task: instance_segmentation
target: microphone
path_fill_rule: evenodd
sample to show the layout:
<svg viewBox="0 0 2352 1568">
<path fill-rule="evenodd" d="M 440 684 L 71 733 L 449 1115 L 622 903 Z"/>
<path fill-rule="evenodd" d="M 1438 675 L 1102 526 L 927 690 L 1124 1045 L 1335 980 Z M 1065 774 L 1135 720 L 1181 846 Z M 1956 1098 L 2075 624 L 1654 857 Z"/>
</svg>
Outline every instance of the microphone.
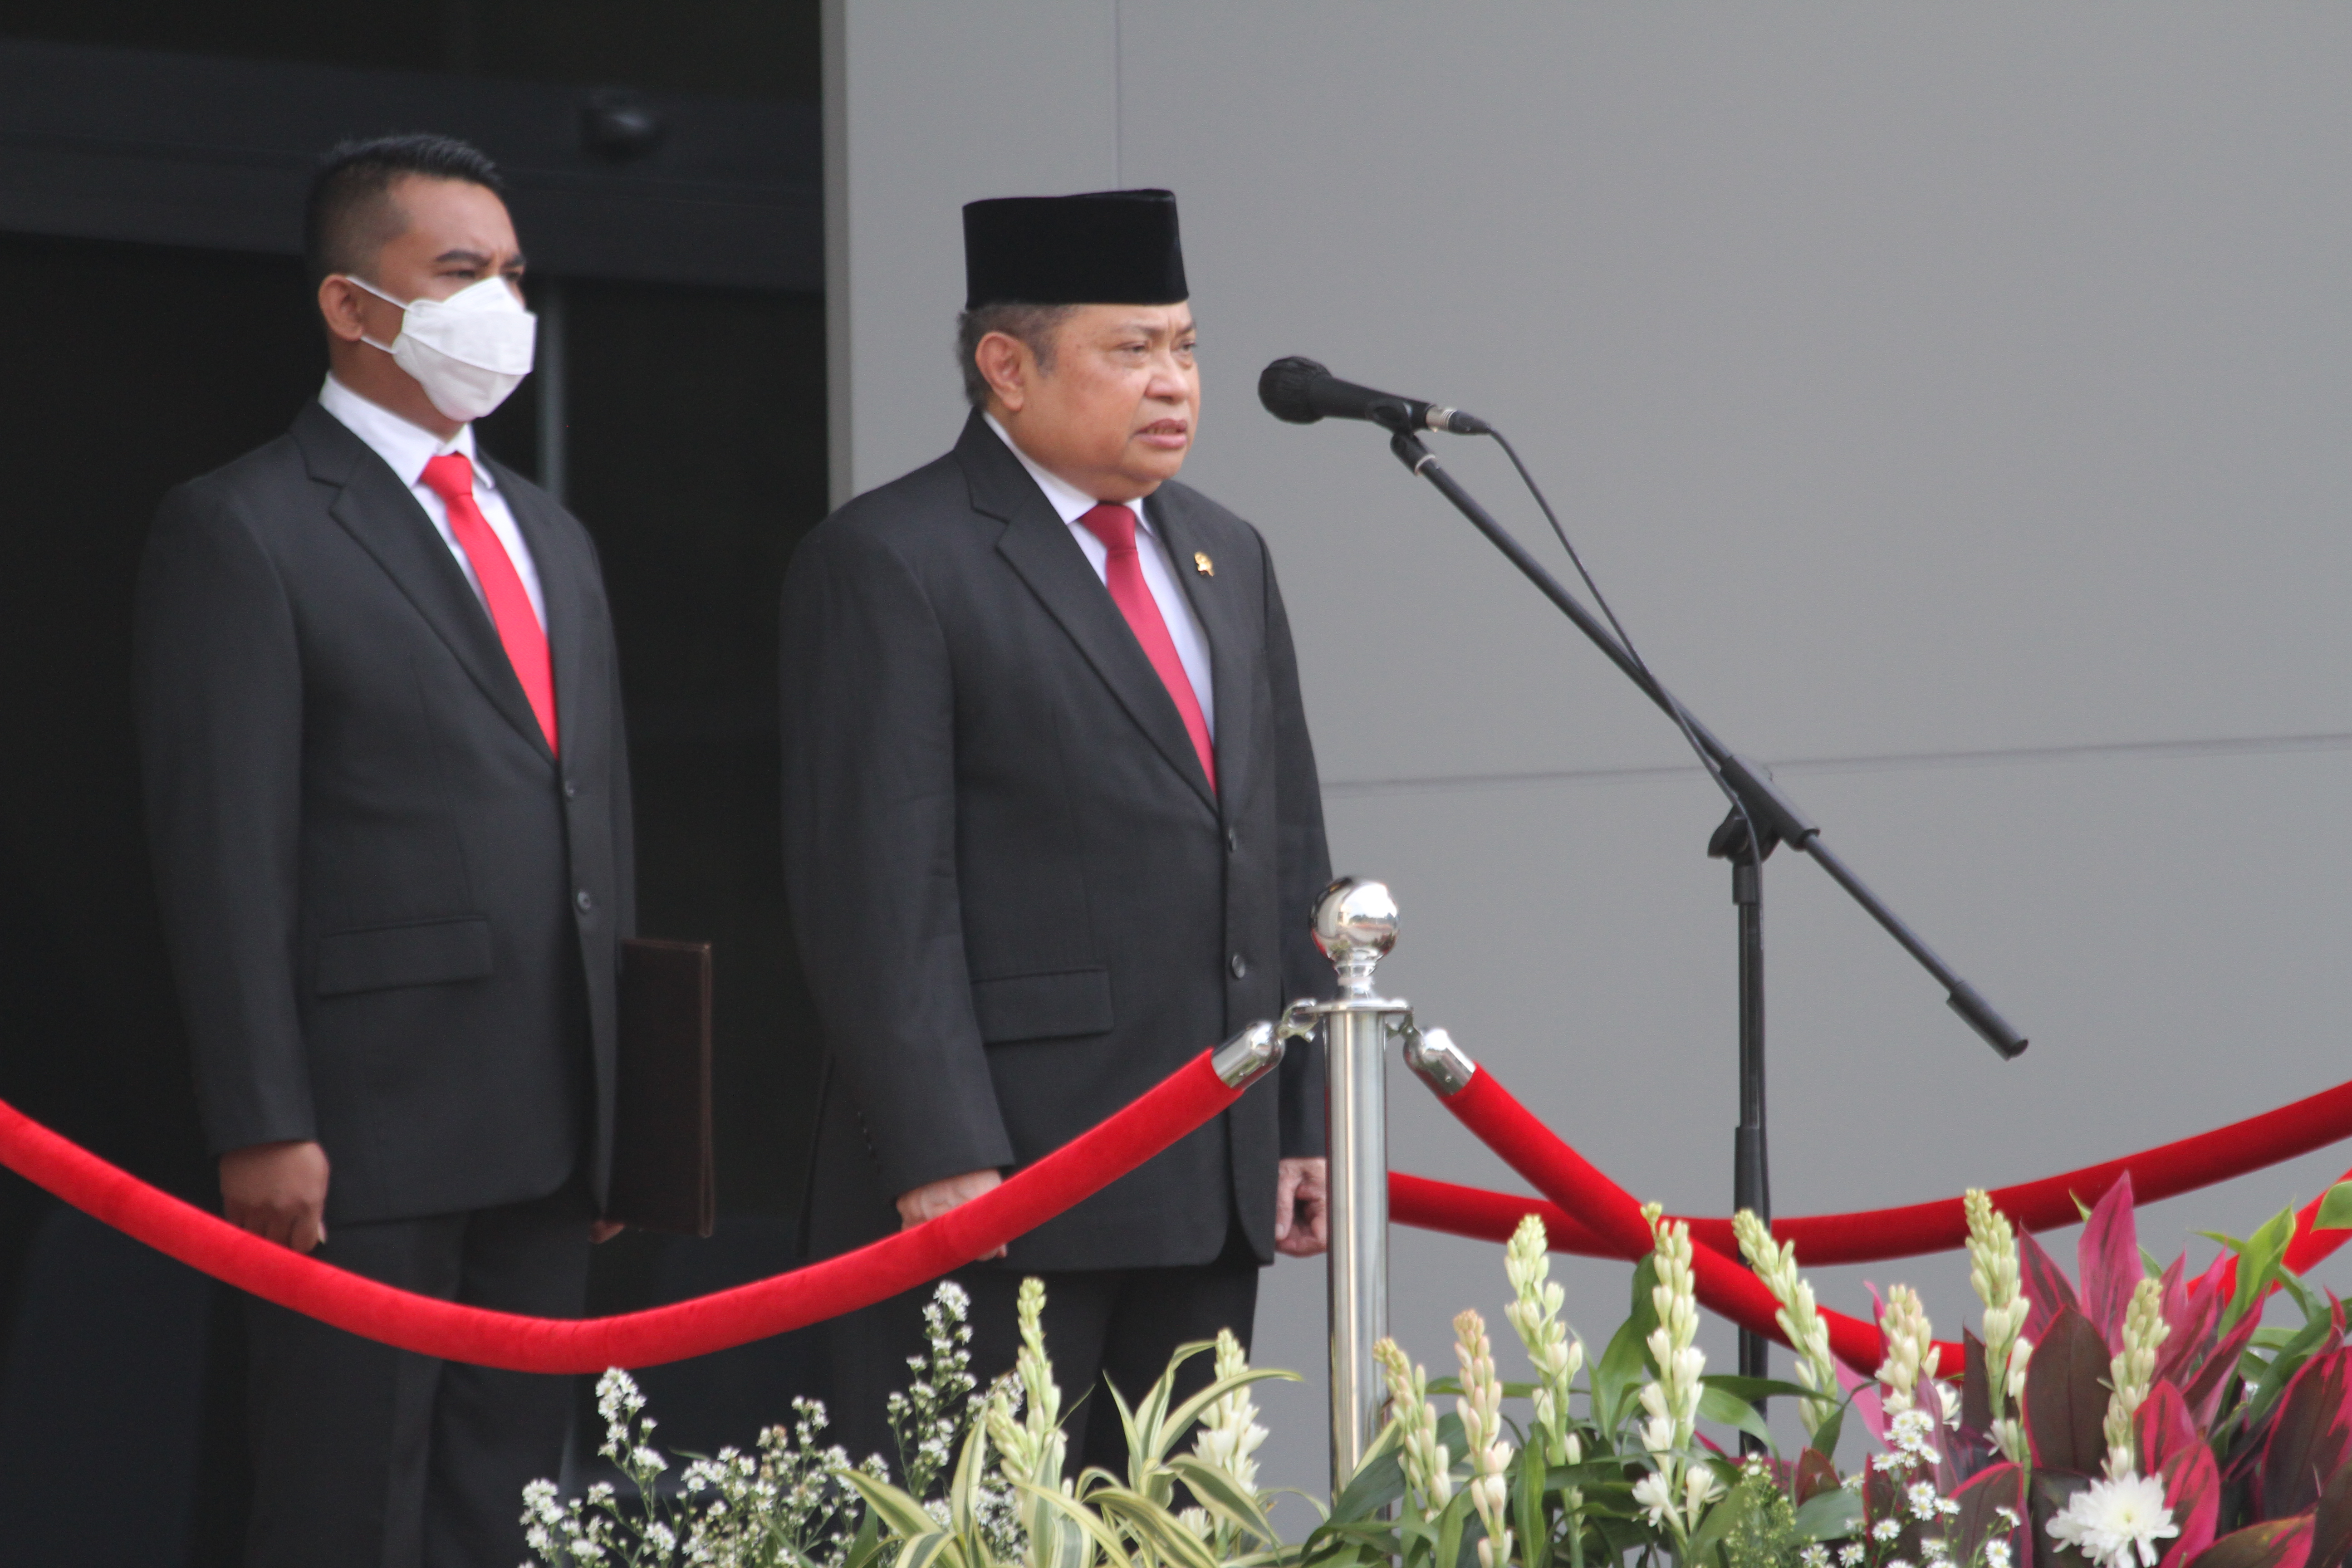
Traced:
<svg viewBox="0 0 2352 1568">
<path fill-rule="evenodd" d="M 1279 419 L 1303 425 L 1331 417 L 1368 420 L 1397 431 L 1421 428 L 1466 435 L 1491 434 L 1491 427 L 1476 416 L 1362 386 L 1334 377 L 1322 363 L 1294 355 L 1271 363 L 1262 374 L 1258 387 L 1261 403 Z"/>
</svg>

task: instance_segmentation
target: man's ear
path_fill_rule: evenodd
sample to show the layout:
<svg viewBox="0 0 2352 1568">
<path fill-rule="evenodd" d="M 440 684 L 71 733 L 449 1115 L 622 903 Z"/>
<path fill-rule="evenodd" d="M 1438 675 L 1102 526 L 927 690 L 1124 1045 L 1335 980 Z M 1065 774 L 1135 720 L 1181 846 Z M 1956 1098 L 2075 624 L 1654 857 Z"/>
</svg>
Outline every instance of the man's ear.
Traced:
<svg viewBox="0 0 2352 1568">
<path fill-rule="evenodd" d="M 365 336 L 365 328 L 361 313 L 363 294 L 346 278 L 335 274 L 322 280 L 318 290 L 318 304 L 327 330 L 333 337 L 348 342 L 358 342 Z"/>
<path fill-rule="evenodd" d="M 1010 412 L 1020 413 L 1025 405 L 1028 384 L 1035 371 L 1034 358 L 1026 345 L 1008 333 L 991 332 L 983 336 L 975 348 L 975 364 L 997 402 Z"/>
</svg>

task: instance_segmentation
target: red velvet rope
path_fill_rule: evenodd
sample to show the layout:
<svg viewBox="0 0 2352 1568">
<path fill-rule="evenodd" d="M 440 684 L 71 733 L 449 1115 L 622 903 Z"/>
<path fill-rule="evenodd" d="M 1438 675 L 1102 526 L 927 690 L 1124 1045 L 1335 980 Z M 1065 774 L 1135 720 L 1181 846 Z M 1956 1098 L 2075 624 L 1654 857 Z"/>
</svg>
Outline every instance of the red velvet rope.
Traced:
<svg viewBox="0 0 2352 1568">
<path fill-rule="evenodd" d="M 369 1339 L 439 1358 L 537 1373 L 576 1373 L 657 1364 L 719 1351 L 854 1310 L 927 1282 L 1010 1241 L 1138 1167 L 1232 1104 L 1241 1093 L 1223 1084 L 1205 1052 L 1125 1109 L 974 1200 L 915 1228 L 798 1270 L 669 1306 L 603 1319 L 548 1320 L 488 1310 L 397 1289 L 264 1240 L 149 1185 L 0 1102 L 0 1163 L 66 1202 L 175 1259 L 261 1298 Z"/>
<path fill-rule="evenodd" d="M 2136 1202 L 2147 1205 L 2262 1169 L 2352 1136 L 2352 1081 L 2273 1110 L 2181 1140 L 2036 1181 L 1990 1190 L 1994 1206 L 2019 1226 L 2036 1234 L 2079 1223 L 2075 1199 L 2093 1204 L 2125 1173 L 2131 1174 Z M 1798 1260 L 1807 1268 L 1878 1261 L 1954 1249 L 1966 1244 L 1968 1230 L 1962 1198 L 1953 1198 L 1876 1210 L 1777 1219 L 1771 1227 L 1777 1238 L 1796 1243 Z M 1400 1173 L 1391 1178 L 1391 1215 L 1402 1223 L 1486 1239 L 1506 1240 L 1524 1213 L 1542 1213 L 1554 1250 L 1596 1257 L 1616 1257 L 1614 1249 L 1573 1215 L 1527 1198 Z M 1689 1217 L 1693 1241 L 1731 1258 L 1738 1255 L 1730 1222 L 1719 1217 Z M 2352 1237 L 2352 1232 L 2326 1232 L 2341 1239 L 2322 1245 L 2313 1262 Z M 2309 1232 L 2315 1205 L 2302 1227 Z"/>
<path fill-rule="evenodd" d="M 1650 1250 L 1651 1238 L 1636 1201 L 1533 1116 L 1481 1068 L 1464 1089 L 1441 1102 L 1552 1203 L 1391 1173 L 1391 1217 L 1400 1223 L 1489 1240 L 1507 1240 L 1524 1215 L 1538 1214 L 1555 1249 L 1632 1260 Z M 2316 1133 L 2345 1114 L 2347 1085 L 2193 1139 L 1991 1194 L 1997 1205 L 2030 1228 L 2056 1228 L 2045 1217 L 2039 1226 L 2022 1215 L 2048 1216 L 2053 1195 L 2067 1205 L 2059 1225 L 2080 1221 L 2071 1193 L 2094 1200 L 2125 1171 L 2132 1172 L 2136 1199 L 2152 1201 L 2300 1154 L 2334 1140 Z M 1786 1345 L 1770 1290 L 1739 1262 L 1729 1221 L 1692 1220 L 1693 1253 L 1696 1291 L 1703 1304 Z M 1873 1374 L 1884 1357 L 1883 1337 L 1872 1323 L 1820 1308 L 1833 1353 L 1860 1373 Z M 2315 1224 L 2325 1193 L 2299 1210 L 2284 1265 L 2300 1274 L 2352 1239 L 2352 1229 L 2318 1229 Z M 1941 1205 L 1933 1204 L 1789 1223 L 1795 1227 L 1843 1225 L 1849 1245 L 1878 1215 L 1906 1216 L 1916 1237 Z M 1966 1244 L 1965 1212 L 1957 1236 L 1949 1243 L 1824 1259 L 1808 1257 L 1806 1241 L 1797 1241 L 1802 1264 L 1907 1256 Z M 1943 1374 L 1957 1375 L 1964 1363 L 1959 1344 L 1938 1341 Z M 2248 1140 L 2276 1135 L 2283 1146 L 2249 1152 Z M 2152 1192 L 2142 1195 L 2140 1163 L 2150 1162 Z"/>
<path fill-rule="evenodd" d="M 660 1309 L 598 1320 L 544 1320 L 495 1312 L 403 1291 L 273 1245 L 142 1183 L 0 1101 L 0 1163 L 134 1238 L 246 1291 L 373 1340 L 441 1358 L 530 1372 L 571 1373 L 652 1365 L 719 1351 L 856 1310 L 917 1286 L 995 1249 L 1141 1164 L 1235 1100 L 1203 1054 L 1127 1108 L 980 1198 L 923 1226 L 808 1268 Z M 1444 1105 L 1553 1203 L 1391 1173 L 1391 1218 L 1402 1224 L 1506 1241 L 1527 1213 L 1542 1216 L 1554 1249 L 1633 1260 L 1651 1248 L 1636 1201 L 1540 1122 L 1483 1069 Z M 2352 1134 L 2352 1082 L 2269 1112 L 2133 1155 L 1992 1192 L 1996 1205 L 2029 1230 L 2075 1223 L 2074 1196 L 2095 1197 L 2128 1171 L 2140 1201 L 2151 1202 L 2284 1160 Z M 1968 1234 L 1960 1199 L 1780 1221 L 1773 1228 L 1808 1267 L 1910 1256 L 1962 1246 Z M 1727 1220 L 1692 1219 L 1697 1294 L 1712 1309 L 1784 1344 L 1770 1291 L 1739 1263 Z M 1883 1340 L 1873 1324 L 1822 1309 L 1833 1354 L 1865 1374 L 1883 1360 Z M 2299 1212 L 2285 1264 L 2303 1272 L 2352 1238 L 2352 1230 L 2317 1230 L 2318 1197 Z M 1958 1372 L 1959 1347 L 1944 1343 L 1943 1367 Z"/>
<path fill-rule="evenodd" d="M 1536 1119 L 1483 1068 L 1463 1089 L 1440 1100 L 1465 1126 L 1562 1209 L 1579 1215 L 1590 1232 L 1620 1258 L 1633 1260 L 1652 1250 L 1652 1237 L 1637 1201 Z M 1778 1303 L 1763 1282 L 1745 1267 L 1705 1246 L 1693 1246 L 1696 1295 L 1710 1310 L 1785 1345 L 1789 1342 L 1776 1321 Z M 1874 1325 L 1827 1309 L 1821 1310 L 1832 1353 L 1864 1376 L 1874 1373 L 1884 1360 L 1884 1339 Z M 1945 1343 L 1939 1365 L 1949 1375 L 1963 1366 L 1959 1346 Z"/>
</svg>

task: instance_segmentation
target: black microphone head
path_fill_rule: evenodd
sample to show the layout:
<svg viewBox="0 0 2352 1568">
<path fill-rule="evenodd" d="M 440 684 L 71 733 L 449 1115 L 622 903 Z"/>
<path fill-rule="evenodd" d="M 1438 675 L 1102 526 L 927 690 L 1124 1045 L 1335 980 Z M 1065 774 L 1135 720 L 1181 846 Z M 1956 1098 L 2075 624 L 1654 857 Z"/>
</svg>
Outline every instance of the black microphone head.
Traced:
<svg viewBox="0 0 2352 1568">
<path fill-rule="evenodd" d="M 1330 376 L 1326 365 L 1301 356 L 1290 356 L 1274 361 L 1263 372 L 1257 387 L 1262 405 L 1278 419 L 1303 425 L 1319 421 L 1325 416 L 1314 406 L 1309 389 L 1316 381 Z"/>
</svg>

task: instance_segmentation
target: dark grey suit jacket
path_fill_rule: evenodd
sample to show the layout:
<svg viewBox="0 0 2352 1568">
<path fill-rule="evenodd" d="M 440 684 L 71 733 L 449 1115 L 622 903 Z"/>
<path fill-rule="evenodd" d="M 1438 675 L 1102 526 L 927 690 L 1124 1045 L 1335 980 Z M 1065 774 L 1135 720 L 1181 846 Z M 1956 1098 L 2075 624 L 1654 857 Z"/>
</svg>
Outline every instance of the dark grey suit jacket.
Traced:
<svg viewBox="0 0 2352 1568">
<path fill-rule="evenodd" d="M 1032 1162 L 1116 1110 L 1197 1053 L 1302 994 L 1328 994 L 1332 975 L 1307 934 L 1311 902 L 1329 879 L 1319 795 L 1287 622 L 1265 543 L 1250 525 L 1183 485 L 1166 484 L 1146 504 L 1205 632 L 1213 663 L 1218 788 L 1212 790 L 1168 692 L 1076 541 L 1013 455 L 975 414 L 951 454 L 847 504 L 805 538 L 786 576 L 782 668 L 787 883 L 799 946 L 831 1058 L 808 1210 L 811 1250 L 828 1254 L 897 1227 L 892 1197 L 936 1178 Z M 1220 1253 L 1235 1211 L 1258 1258 L 1271 1259 L 1276 1157 L 1321 1152 L 1321 1080 L 1312 1052 L 1294 1051 L 1276 1079 L 1114 1186 L 1012 1245 L 1013 1268 L 1103 1268 L 1207 1262 Z"/>
<path fill-rule="evenodd" d="M 215 1152 L 267 1141 L 318 1139 L 331 1159 L 330 1221 L 408 1218 L 545 1196 L 583 1169 L 602 1198 L 612 1123 L 617 943 L 635 920 L 630 788 L 612 629 L 593 545 L 581 525 L 543 492 L 501 466 L 491 467 L 533 555 L 547 605 L 562 758 L 551 755 L 487 613 L 412 493 L 365 444 L 314 403 L 286 436 L 166 496 L 142 564 L 136 618 L 138 709 L 152 851 L 208 1141 Z"/>
</svg>

